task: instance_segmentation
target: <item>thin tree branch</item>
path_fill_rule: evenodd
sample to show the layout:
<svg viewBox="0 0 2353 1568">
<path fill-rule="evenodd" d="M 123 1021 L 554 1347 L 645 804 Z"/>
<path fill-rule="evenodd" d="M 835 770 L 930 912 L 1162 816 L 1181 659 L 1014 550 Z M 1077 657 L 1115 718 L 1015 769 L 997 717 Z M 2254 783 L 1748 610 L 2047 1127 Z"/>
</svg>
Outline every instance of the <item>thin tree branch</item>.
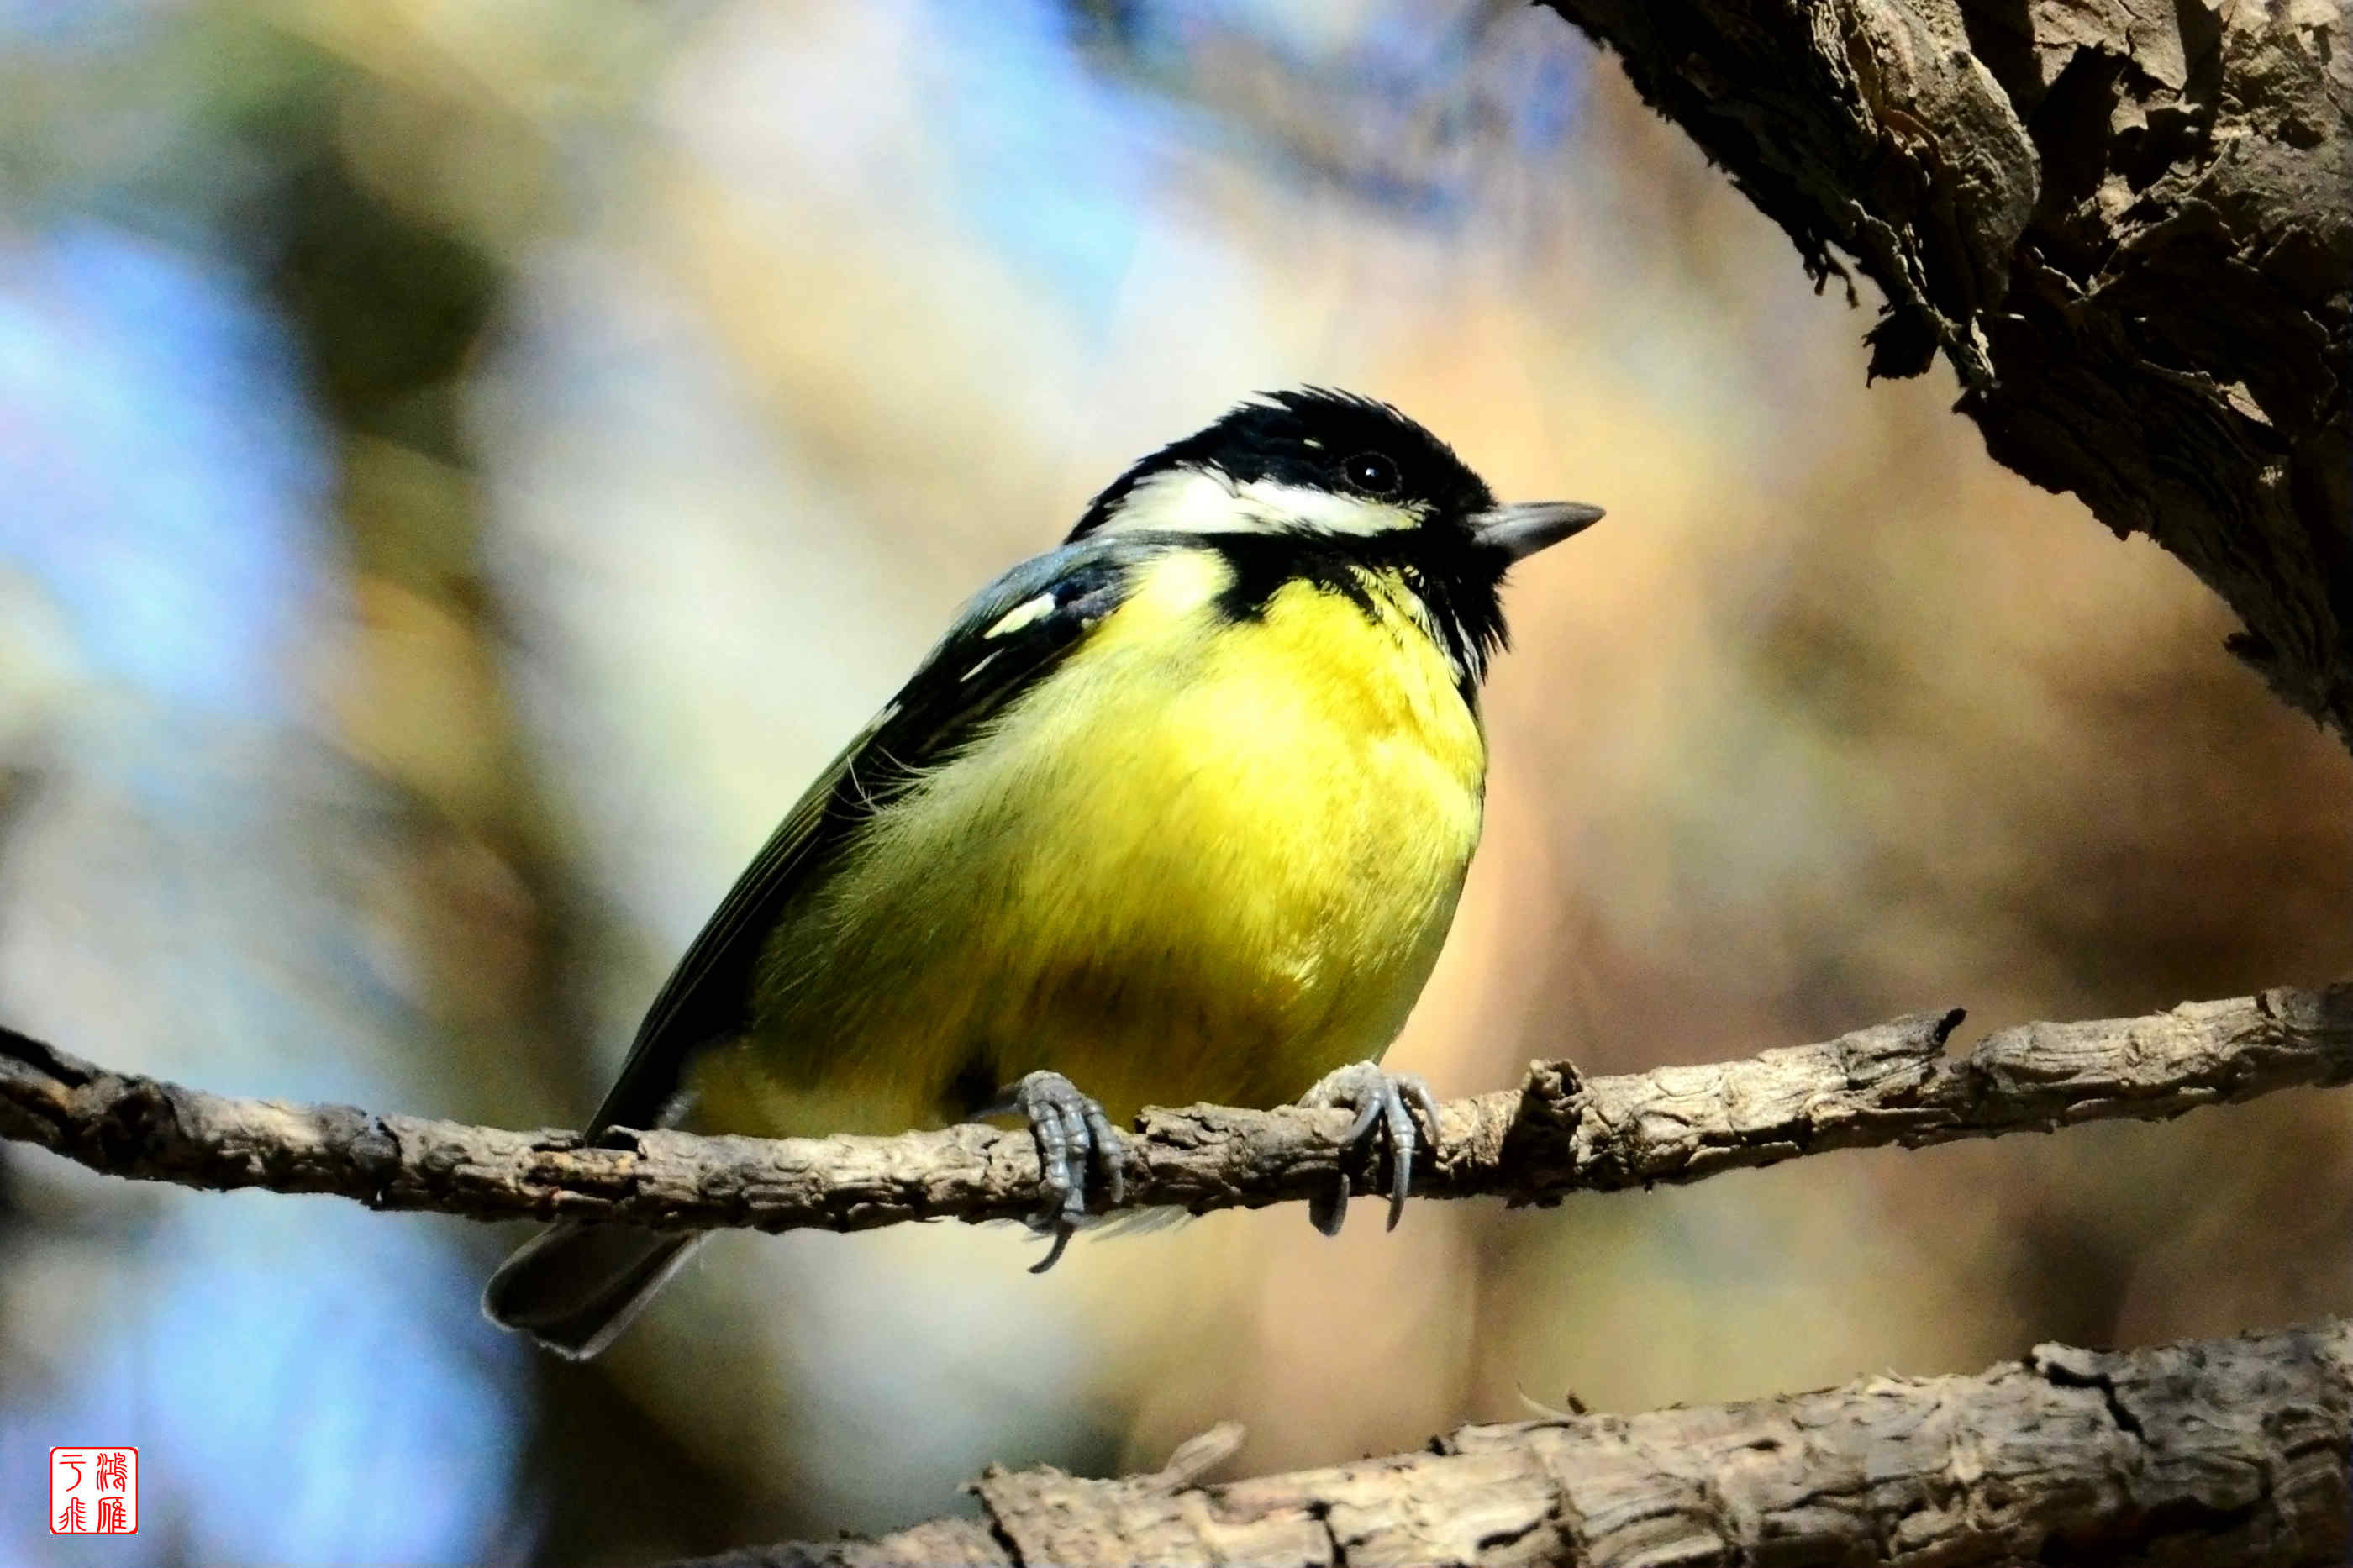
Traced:
<svg viewBox="0 0 2353 1568">
<path fill-rule="evenodd" d="M 1420 1451 L 1305 1472 L 1202 1487 L 1185 1450 L 1161 1475 L 1085 1481 L 1049 1469 L 989 1473 L 975 1486 L 987 1518 L 938 1520 L 887 1537 L 738 1551 L 673 1568 L 1035 1568 L 1047 1564 L 1327 1568 L 1372 1563 L 1588 1568 L 2063 1563 L 2225 1568 L 2340 1568 L 2348 1560 L 2348 1427 L 2353 1329 L 2342 1323 L 2115 1354 L 2049 1346 L 1976 1377 L 1873 1378 L 1837 1389 L 1730 1405 L 1461 1428 Z"/>
<path fill-rule="evenodd" d="M 1775 1049 L 1741 1060 L 1586 1079 L 1566 1062 L 1535 1064 L 1522 1088 L 1447 1104 L 1435 1146 L 1416 1167 L 1414 1191 L 1428 1197 L 1501 1196 L 1514 1204 L 1554 1204 L 1568 1194 L 1680 1183 L 1833 1149 L 1924 1145 L 2111 1119 L 2155 1120 L 2286 1089 L 2353 1080 L 2353 983 L 2316 992 L 2281 990 L 2123 1020 L 2021 1026 L 1994 1033 L 1957 1059 L 1943 1048 L 1961 1013 L 1912 1016 L 1816 1045 Z M 337 1194 L 384 1210 L 429 1210 L 480 1219 L 575 1217 L 660 1227 L 860 1230 L 918 1219 L 1018 1219 L 1039 1206 L 1037 1152 L 1028 1134 L 974 1125 L 895 1136 L 776 1140 L 615 1131 L 592 1147 L 572 1131 L 525 1133 L 349 1109 L 235 1099 L 98 1067 L 0 1028 L 0 1137 L 35 1143 L 104 1173 L 200 1187 Z M 1345 1173 L 1356 1191 L 1381 1190 L 1388 1175 L 1381 1152 L 1339 1147 L 1345 1110 L 1147 1110 L 1125 1155 L 1129 1206 L 1256 1207 L 1310 1196 Z"/>
</svg>

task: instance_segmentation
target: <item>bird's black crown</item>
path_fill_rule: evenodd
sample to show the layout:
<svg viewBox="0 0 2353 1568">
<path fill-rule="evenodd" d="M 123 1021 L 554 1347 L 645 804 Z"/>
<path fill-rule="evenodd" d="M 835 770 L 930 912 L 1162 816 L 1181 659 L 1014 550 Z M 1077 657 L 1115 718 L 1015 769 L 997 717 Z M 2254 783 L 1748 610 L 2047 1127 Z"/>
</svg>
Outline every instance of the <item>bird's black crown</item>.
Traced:
<svg viewBox="0 0 2353 1568">
<path fill-rule="evenodd" d="M 1140 459 L 1093 499 L 1069 538 L 1082 539 L 1107 523 L 1139 483 L 1181 467 L 1216 468 L 1239 484 L 1261 480 L 1356 494 L 1413 509 L 1430 521 L 1461 519 L 1494 504 L 1489 489 L 1440 438 L 1388 404 L 1343 391 L 1314 387 L 1262 394 L 1236 406 L 1214 423 Z"/>
</svg>

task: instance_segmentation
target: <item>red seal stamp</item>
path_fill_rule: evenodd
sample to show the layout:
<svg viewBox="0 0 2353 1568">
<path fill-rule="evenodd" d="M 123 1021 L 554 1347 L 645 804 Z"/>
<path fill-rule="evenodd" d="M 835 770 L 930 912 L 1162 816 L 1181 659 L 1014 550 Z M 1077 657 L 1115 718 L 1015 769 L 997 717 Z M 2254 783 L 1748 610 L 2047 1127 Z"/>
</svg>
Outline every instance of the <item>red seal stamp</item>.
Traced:
<svg viewBox="0 0 2353 1568">
<path fill-rule="evenodd" d="M 138 1448 L 136 1447 L 58 1447 L 51 1449 L 50 1533 L 67 1535 L 134 1534 L 138 1528 Z"/>
</svg>

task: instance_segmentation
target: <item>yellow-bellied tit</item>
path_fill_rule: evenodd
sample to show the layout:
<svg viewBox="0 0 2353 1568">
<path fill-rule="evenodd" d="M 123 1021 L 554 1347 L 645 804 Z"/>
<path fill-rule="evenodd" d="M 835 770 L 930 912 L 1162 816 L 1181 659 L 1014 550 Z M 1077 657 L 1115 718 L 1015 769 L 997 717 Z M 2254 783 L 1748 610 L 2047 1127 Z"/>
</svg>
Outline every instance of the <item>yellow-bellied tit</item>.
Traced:
<svg viewBox="0 0 2353 1568">
<path fill-rule="evenodd" d="M 1119 1131 L 1145 1103 L 1269 1107 L 1295 1100 L 1356 1110 L 1351 1138 L 1386 1137 L 1394 1174 L 1390 1224 L 1410 1182 L 1417 1106 L 1436 1124 L 1427 1086 L 1377 1067 L 1432 971 L 1481 830 L 1485 760 L 1478 684 L 1505 636 L 1498 589 L 1508 566 L 1594 522 L 1600 509 L 1569 502 L 1505 505 L 1438 438 L 1389 405 L 1313 388 L 1260 396 L 1136 463 L 1093 500 L 1062 546 L 1014 567 L 975 598 L 908 683 L 809 788 L 729 893 L 658 996 L 590 1129 L 667 1127 L 780 1136 L 900 1131 L 995 1115 L 1025 1117 L 1039 1148 L 1056 1257 L 1087 1208 L 1095 1168 L 1117 1203 Z M 517 1250 L 488 1285 L 487 1312 L 567 1356 L 593 1356 L 628 1322 L 698 1238 L 626 1226 L 559 1225 Z M 1337 1231 L 1345 1184 L 1310 1209 L 1319 1229 Z"/>
</svg>

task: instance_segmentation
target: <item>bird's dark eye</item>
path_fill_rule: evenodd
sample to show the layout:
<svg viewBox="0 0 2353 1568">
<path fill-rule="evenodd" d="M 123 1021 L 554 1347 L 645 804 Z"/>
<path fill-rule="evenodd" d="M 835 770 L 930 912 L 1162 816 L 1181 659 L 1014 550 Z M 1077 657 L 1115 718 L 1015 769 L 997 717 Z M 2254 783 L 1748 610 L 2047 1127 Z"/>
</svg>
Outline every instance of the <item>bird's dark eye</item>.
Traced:
<svg viewBox="0 0 2353 1568">
<path fill-rule="evenodd" d="M 1350 487 L 1366 494 L 1388 495 L 1397 490 L 1400 482 L 1398 471 L 1393 460 L 1383 453 L 1367 451 L 1349 458 L 1341 467 L 1342 477 Z"/>
</svg>

